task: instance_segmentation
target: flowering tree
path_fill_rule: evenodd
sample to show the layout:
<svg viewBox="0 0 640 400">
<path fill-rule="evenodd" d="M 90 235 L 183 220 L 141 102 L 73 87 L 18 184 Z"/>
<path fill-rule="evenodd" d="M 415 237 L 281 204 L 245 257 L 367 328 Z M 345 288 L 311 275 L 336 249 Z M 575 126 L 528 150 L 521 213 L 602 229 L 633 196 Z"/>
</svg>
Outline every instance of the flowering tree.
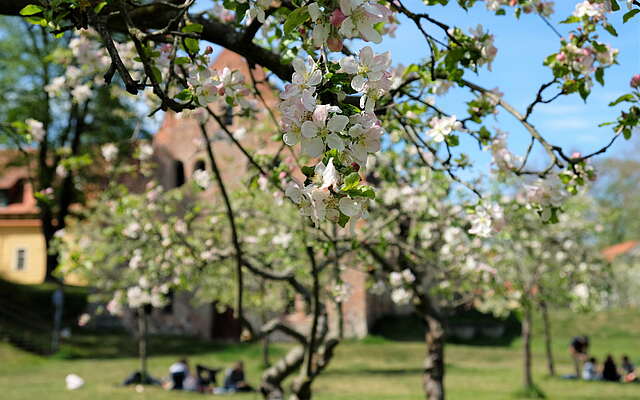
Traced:
<svg viewBox="0 0 640 400">
<path fill-rule="evenodd" d="M 169 294 L 183 287 L 185 282 L 198 282 L 205 271 L 209 277 L 215 276 L 215 280 L 220 287 L 230 284 L 231 277 L 226 269 L 210 267 L 227 257 L 223 252 L 214 252 L 206 246 L 215 240 L 208 227 L 208 222 L 198 206 L 192 202 L 185 201 L 184 193 L 176 190 L 164 193 L 162 187 L 151 183 L 144 194 L 132 194 L 123 184 L 114 184 L 83 211 L 79 219 L 71 220 L 65 231 L 58 231 L 55 247 L 62 255 L 62 273 L 76 273 L 96 288 L 95 298 L 107 304 L 107 311 L 114 315 L 122 315 L 124 310 L 128 308 L 139 318 L 137 332 L 142 379 L 142 383 L 148 383 L 146 342 L 147 338 L 148 315 L 152 308 L 164 307 L 167 303 Z M 229 295 L 227 291 L 222 291 L 219 298 Z"/>
<path fill-rule="evenodd" d="M 58 258 L 51 245 L 55 233 L 65 227 L 65 218 L 71 211 L 71 204 L 81 204 L 104 179 L 100 168 L 92 167 L 94 160 L 99 159 L 99 144 L 113 142 L 122 145 L 136 134 L 145 132 L 136 127 L 135 113 L 130 112 L 131 101 L 118 86 L 105 86 L 102 76 L 106 60 L 95 42 L 86 34 L 66 35 L 63 39 L 53 40 L 42 28 L 22 22 L 15 25 L 4 18 L 2 22 L 3 48 L 0 63 L 3 70 L 12 71 L 2 77 L 8 80 L 4 94 L 13 101 L 4 102 L 0 110 L 4 122 L 0 125 L 2 136 L 1 143 L 13 151 L 9 163 L 25 166 L 29 173 L 28 179 L 33 188 L 39 209 L 43 235 L 48 253 L 45 278 L 50 279 L 58 264 Z"/>
<path fill-rule="evenodd" d="M 424 363 L 423 386 L 428 399 L 444 399 L 446 319 L 456 308 L 482 301 L 485 290 L 490 288 L 495 270 L 483 263 L 484 239 L 491 229 L 491 221 L 480 214 L 479 208 L 473 215 L 466 210 L 464 200 L 456 201 L 451 179 L 445 173 L 422 169 L 420 155 L 415 150 L 400 153 L 388 152 L 390 157 L 379 157 L 380 162 L 368 178 L 375 185 L 380 199 L 371 209 L 373 222 L 363 230 L 363 246 L 375 265 L 379 266 L 372 274 L 377 290 L 387 287 L 395 304 L 411 304 L 426 326 L 426 354 Z"/>
<path fill-rule="evenodd" d="M 524 368 L 523 382 L 526 390 L 537 392 L 531 373 L 531 353 L 532 315 L 536 307 L 542 309 L 549 374 L 555 373 L 551 348 L 551 334 L 547 307 L 555 305 L 570 306 L 576 310 L 585 310 L 598 306 L 609 276 L 600 259 L 596 241 L 593 235 L 596 223 L 589 216 L 587 211 L 594 203 L 587 197 L 574 198 L 567 206 L 566 212 L 560 215 L 558 224 L 545 224 L 531 215 L 526 208 L 526 201 L 521 194 L 507 203 L 503 202 L 505 216 L 509 222 L 492 240 L 492 250 L 487 261 L 497 270 L 494 281 L 495 289 L 483 304 L 495 310 L 516 310 L 522 313 L 523 358 Z"/>
<path fill-rule="evenodd" d="M 513 116 L 530 135 L 532 145 L 518 162 L 506 160 L 500 165 L 511 174 L 549 176 L 561 172 L 579 184 L 584 178 L 581 166 L 594 155 L 606 151 L 608 146 L 586 155 L 568 155 L 528 122 L 537 105 L 576 93 L 587 100 L 594 79 L 604 85 L 605 70 L 616 62 L 618 52 L 600 39 L 600 33 L 618 34 L 606 15 L 622 10 L 616 0 L 584 0 L 564 22 L 575 27 L 567 38 L 561 38 L 557 52 L 543 60 L 550 69 L 551 81 L 543 83 L 524 112 L 507 103 L 497 90 L 488 90 L 472 82 L 469 75 L 481 68 L 489 68 L 497 53 L 492 35 L 480 27 L 468 33 L 426 13 L 414 11 L 400 0 L 330 0 L 275 3 L 255 0 L 214 1 L 211 9 L 201 12 L 193 10 L 194 0 L 129 3 L 113 0 L 90 5 L 73 0 L 48 2 L 22 0 L 1 6 L 0 13 L 20 15 L 54 33 L 92 27 L 107 55 L 104 80 L 109 83 L 117 73 L 129 93 L 152 90 L 158 109 L 178 111 L 198 109 L 218 98 L 243 106 L 241 80 L 234 71 L 213 71 L 208 68 L 210 48 L 200 45 L 203 40 L 223 46 L 245 57 L 251 65 L 260 65 L 284 82 L 280 120 L 284 142 L 291 146 L 300 145 L 309 168 L 333 156 L 338 180 L 353 179 L 368 154 L 378 152 L 386 123 L 394 123 L 407 131 L 406 138 L 438 154 L 427 168 L 441 168 L 467 186 L 455 171 L 473 164 L 464 154 L 453 157 L 460 140 L 473 140 L 485 146 L 494 139 L 506 143 L 497 132 L 491 132 L 482 122 L 499 107 Z M 344 222 L 361 217 L 372 190 L 360 179 L 350 192 L 332 192 L 319 185 L 298 187 L 304 194 L 298 204 L 317 223 L 325 219 Z M 359 46 L 360 41 L 379 43 L 393 33 L 401 18 L 416 27 L 431 50 L 427 61 L 391 70 L 392 61 L 390 53 L 377 54 L 368 46 Z M 534 12 L 544 18 L 553 13 L 553 2 L 539 0 L 485 1 L 486 7 L 500 16 L 512 11 L 516 17 Z M 441 95 L 454 85 L 471 93 L 468 116 L 460 118 L 441 109 L 427 94 Z M 613 143 L 620 135 L 628 138 L 638 122 L 637 79 L 631 82 L 634 90 L 611 103 L 631 102 L 629 108 L 614 123 Z M 536 142 L 546 151 L 550 163 L 539 171 L 528 164 L 529 153 Z M 637 15 L 638 2 L 628 1 L 625 21 Z M 558 205 L 543 198 L 537 208 L 557 210 Z M 473 6 L 477 0 L 460 0 L 457 4 L 466 10 Z M 448 4 L 448 0 L 424 1 L 424 5 Z M 355 51 L 347 47 L 346 40 L 360 48 Z M 443 143 L 441 151 L 434 151 L 434 143 Z M 125 51 L 118 40 L 125 40 Z"/>
<path fill-rule="evenodd" d="M 611 143 L 586 155 L 569 154 L 529 122 L 538 105 L 576 94 L 587 101 L 594 80 L 605 85 L 605 71 L 616 62 L 618 52 L 599 37 L 617 34 L 607 15 L 622 10 L 617 0 L 586 0 L 578 3 L 572 15 L 563 21 L 573 28 L 569 37 L 559 39 L 558 50 L 542 61 L 549 67 L 549 81 L 541 84 L 524 110 L 519 110 L 506 101 L 498 89 L 490 90 L 473 82 L 473 73 L 484 68 L 490 70 L 497 53 L 492 34 L 482 27 L 467 31 L 399 0 L 338 0 L 296 1 L 236 0 L 214 1 L 206 11 L 195 7 L 195 0 L 135 1 L 110 0 L 93 2 L 20 0 L 0 5 L 0 13 L 19 15 L 55 34 L 76 29 L 88 29 L 99 38 L 98 47 L 109 55 L 103 72 L 106 84 L 117 78 L 129 93 L 149 92 L 157 110 L 170 110 L 201 119 L 220 119 L 208 105 L 217 101 L 249 111 L 253 105 L 245 99 L 250 92 L 245 82 L 256 84 L 255 76 L 242 77 L 239 71 L 213 71 L 208 65 L 213 49 L 203 42 L 216 44 L 240 54 L 251 64 L 265 68 L 281 88 L 279 113 L 272 114 L 279 124 L 283 140 L 298 161 L 285 171 L 287 196 L 321 232 L 328 223 L 344 226 L 368 215 L 368 207 L 376 192 L 361 173 L 369 156 L 377 153 L 388 138 L 398 138 L 397 148 L 416 149 L 420 168 L 445 174 L 454 182 L 479 197 L 470 204 L 475 216 L 467 234 L 486 235 L 501 221 L 500 211 L 485 200 L 484 189 L 461 175 L 460 170 L 480 168 L 461 149 L 460 142 L 470 142 L 491 150 L 495 164 L 506 176 L 539 176 L 529 192 L 528 203 L 546 220 L 555 221 L 561 208 L 561 187 L 575 193 L 594 173 L 585 165 L 588 159 L 607 150 L 620 136 L 629 138 L 640 117 L 638 79 L 632 78 L 630 92 L 610 103 L 629 105 L 614 122 Z M 404 68 L 394 64 L 390 53 L 377 54 L 366 42 L 380 43 L 401 21 L 413 25 L 430 50 L 426 59 Z M 235 312 L 242 321 L 243 273 L 248 267 L 228 194 L 219 183 L 230 228 L 236 279 Z M 486 119 L 501 109 L 513 117 L 529 135 L 531 144 L 523 155 L 515 155 L 509 148 L 506 134 L 487 127 Z M 500 16 L 512 12 L 517 17 L 534 13 L 546 19 L 553 11 L 552 2 L 539 0 L 486 0 L 483 5 Z M 435 100 L 449 89 L 467 93 L 467 115 L 458 116 Z M 284 187 L 268 164 L 261 164 L 244 151 L 252 164 L 275 186 Z M 533 166 L 529 156 L 537 143 L 546 152 L 547 164 L 540 169 Z M 639 13 L 640 2 L 628 1 L 625 22 Z M 449 4 L 448 0 L 423 0 L 426 10 L 436 10 L 435 6 Z M 469 9 L 478 1 L 460 0 L 451 6 Z M 303 179 L 294 179 L 297 166 L 302 164 Z M 212 167 L 216 161 L 209 150 Z"/>
</svg>

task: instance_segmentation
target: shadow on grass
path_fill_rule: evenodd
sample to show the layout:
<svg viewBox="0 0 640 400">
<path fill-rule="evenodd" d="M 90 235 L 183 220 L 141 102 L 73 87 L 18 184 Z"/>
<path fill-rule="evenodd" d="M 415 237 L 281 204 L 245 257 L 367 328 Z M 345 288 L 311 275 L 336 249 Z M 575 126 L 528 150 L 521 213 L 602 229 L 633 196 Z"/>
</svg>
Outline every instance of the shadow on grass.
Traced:
<svg viewBox="0 0 640 400">
<path fill-rule="evenodd" d="M 447 343 L 478 346 L 507 347 L 520 335 L 520 324 L 514 314 L 504 319 L 499 319 L 488 314 L 483 314 L 476 310 L 459 310 L 447 318 Z M 378 319 L 373 325 L 371 333 L 382 338 L 393 341 L 424 341 L 426 330 L 425 324 L 417 315 L 386 315 Z M 455 335 L 456 328 L 472 327 L 477 332 L 481 331 L 483 326 L 503 326 L 502 336 L 496 337 L 491 337 L 480 334 L 475 334 L 470 338 L 460 338 Z"/>
<path fill-rule="evenodd" d="M 420 368 L 398 369 L 386 369 L 360 368 L 351 368 L 347 369 L 339 368 L 331 368 L 322 374 L 330 377 L 330 375 L 349 376 L 374 375 L 386 375 L 391 376 L 412 375 L 421 374 L 424 370 Z"/>
<path fill-rule="evenodd" d="M 124 332 L 82 332 L 71 337 L 63 342 L 60 351 L 50 357 L 60 359 L 109 359 L 137 357 L 137 340 L 132 336 Z M 258 356 L 261 350 L 247 344 L 210 342 L 198 338 L 192 337 L 165 335 L 151 335 L 148 339 L 147 349 L 149 356 L 165 356 L 169 355 L 182 356 L 197 355 L 209 353 L 224 352 L 224 356 L 233 358 L 239 355 L 248 356 L 253 355 Z"/>
</svg>

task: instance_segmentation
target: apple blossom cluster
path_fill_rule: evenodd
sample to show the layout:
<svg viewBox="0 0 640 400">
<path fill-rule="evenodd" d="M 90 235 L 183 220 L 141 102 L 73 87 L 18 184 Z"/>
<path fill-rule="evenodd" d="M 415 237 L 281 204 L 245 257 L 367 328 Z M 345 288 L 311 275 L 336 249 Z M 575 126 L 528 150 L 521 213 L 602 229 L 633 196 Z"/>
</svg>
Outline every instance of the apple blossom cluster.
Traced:
<svg viewBox="0 0 640 400">
<path fill-rule="evenodd" d="M 584 186 L 586 182 L 596 180 L 595 168 L 584 160 L 582 162 L 572 165 L 558 174 L 560 181 L 564 184 L 567 191 L 572 194 L 577 194 L 579 187 Z M 574 153 L 573 158 L 580 157 L 580 153 Z"/>
<path fill-rule="evenodd" d="M 108 165 L 109 165 L 115 161 L 117 157 L 119 152 L 118 148 L 115 144 L 111 143 L 108 143 L 101 146 L 101 153 L 104 159 L 107 161 Z"/>
<path fill-rule="evenodd" d="M 539 213 L 543 221 L 548 221 L 552 222 L 555 220 L 557 211 L 559 210 L 567 194 L 557 176 L 550 176 L 545 179 L 539 179 L 532 183 L 525 186 L 522 194 L 525 204 L 534 209 Z"/>
<path fill-rule="evenodd" d="M 440 143 L 445 141 L 446 137 L 450 135 L 454 131 L 461 131 L 463 128 L 461 122 L 457 121 L 456 115 L 452 115 L 448 117 L 440 117 L 436 116 L 432 118 L 429 122 L 430 129 L 428 130 L 427 135 L 433 142 Z"/>
<path fill-rule="evenodd" d="M 576 80 L 583 80 L 585 89 L 589 91 L 593 84 L 592 75 L 597 72 L 596 78 L 601 81 L 603 79 L 597 74 L 602 74 L 603 70 L 616 63 L 616 59 L 618 50 L 605 43 L 601 43 L 595 40 L 589 40 L 583 35 L 569 34 L 569 41 L 561 40 L 561 48 L 559 52 L 548 57 L 544 63 L 552 68 L 556 77 L 562 78 L 565 82 L 564 87 L 569 91 L 576 91 L 571 87 L 576 84 Z"/>
<path fill-rule="evenodd" d="M 111 59 L 103 45 L 98 39 L 98 35 L 93 29 L 83 29 L 76 32 L 69 42 L 69 51 L 61 51 L 53 54 L 53 59 L 66 67 L 64 75 L 53 78 L 44 88 L 51 97 L 61 97 L 67 92 L 71 93 L 72 98 L 75 103 L 82 104 L 92 97 L 92 90 L 105 84 L 103 76 L 105 71 L 109 69 L 111 63 Z M 116 43 L 115 46 L 125 62 L 128 69 L 132 72 L 132 76 L 141 77 L 141 64 L 134 60 L 136 53 L 132 42 Z"/>
<path fill-rule="evenodd" d="M 475 28 L 471 28 L 470 31 L 474 40 L 474 47 L 480 50 L 480 58 L 476 61 L 476 65 L 480 67 L 486 64 L 489 71 L 492 71 L 492 63 L 497 54 L 498 50 L 494 45 L 494 35 L 485 32 L 482 25 L 478 24 Z"/>
<path fill-rule="evenodd" d="M 499 13 L 504 13 L 503 6 L 513 7 L 517 7 L 517 12 L 523 12 L 527 14 L 534 12 L 546 17 L 552 15 L 554 11 L 554 1 L 532 0 L 521 1 L 515 0 L 485 0 L 486 9 Z"/>
<path fill-rule="evenodd" d="M 406 269 L 400 272 L 392 271 L 388 277 L 391 288 L 391 300 L 398 305 L 405 305 L 410 303 L 413 297 L 411 289 L 407 286 L 412 284 L 416 279 L 413 273 L 408 269 Z"/>
<path fill-rule="evenodd" d="M 337 303 L 343 303 L 347 301 L 351 297 L 352 291 L 352 286 L 348 283 L 344 282 L 340 282 L 335 284 L 331 288 L 330 292 L 331 294 L 331 298 Z"/>
<path fill-rule="evenodd" d="M 338 63 L 328 63 L 324 66 L 337 72 L 323 78 L 321 66 L 309 56 L 306 61 L 300 58 L 293 60 L 294 72 L 291 83 L 286 85 L 281 95 L 280 109 L 282 114 L 283 141 L 290 146 L 301 145 L 302 154 L 312 158 L 324 157 L 314 166 L 302 170 L 308 176 L 304 185 L 292 181 L 287 190 L 287 195 L 302 208 L 303 214 L 310 216 L 317 225 L 326 218 L 344 225 L 350 218 L 357 219 L 365 215 L 366 199 L 373 197 L 373 191 L 360 183 L 359 168 L 366 165 L 368 155 L 380 151 L 382 131 L 381 123 L 374 112 L 375 103 L 391 88 L 390 53 L 376 54 L 368 45 L 360 51 L 358 56 L 343 57 Z M 324 86 L 332 84 L 331 77 L 339 77 L 348 87 L 347 92 L 359 94 L 361 111 L 353 106 L 322 104 Z"/>
<path fill-rule="evenodd" d="M 40 121 L 30 118 L 24 121 L 27 127 L 28 132 L 33 140 L 35 140 L 39 142 L 43 140 L 46 136 L 46 132 L 44 128 L 44 124 Z"/>
<path fill-rule="evenodd" d="M 306 179 L 311 182 L 305 186 L 293 181 L 285 188 L 285 195 L 300 207 L 302 215 L 310 217 L 317 226 L 326 219 L 344 226 L 347 222 L 341 222 L 342 216 L 356 220 L 360 217 L 366 217 L 365 201 L 367 197 L 340 195 L 342 179 L 334 165 L 334 159 L 330 158 L 326 167 L 322 161 L 314 167 L 314 174 Z M 355 184 L 359 182 L 359 176 L 357 176 Z M 352 174 L 359 175 L 355 172 Z"/>
<path fill-rule="evenodd" d="M 491 144 L 484 149 L 490 149 L 492 156 L 492 164 L 495 168 L 495 172 L 499 173 L 504 172 L 511 172 L 518 167 L 518 164 L 522 163 L 522 158 L 512 153 L 509 149 L 507 143 L 507 138 L 508 136 L 506 132 L 498 130 L 496 134 L 492 139 Z"/>
<path fill-rule="evenodd" d="M 493 232 L 500 230 L 505 223 L 504 217 L 504 213 L 501 206 L 496 203 L 492 204 L 475 206 L 474 213 L 469 216 L 471 227 L 468 232 L 471 234 L 486 238 L 491 236 Z"/>
<path fill-rule="evenodd" d="M 583 18 L 597 20 L 606 19 L 606 13 L 611 12 L 611 6 L 610 1 L 586 0 L 576 4 L 572 15 L 578 18 L 583 19 Z"/>
<path fill-rule="evenodd" d="M 382 34 L 375 28 L 378 23 L 393 23 L 394 19 L 391 10 L 375 1 L 355 0 L 340 0 L 338 8 L 333 9 L 333 2 L 320 1 L 311 3 L 306 7 L 314 26 L 311 36 L 315 47 L 327 46 L 332 51 L 341 51 L 343 46 L 342 39 L 361 38 L 366 41 L 377 43 L 382 42 Z M 394 29 L 387 28 L 386 34 L 392 34 Z"/>
</svg>

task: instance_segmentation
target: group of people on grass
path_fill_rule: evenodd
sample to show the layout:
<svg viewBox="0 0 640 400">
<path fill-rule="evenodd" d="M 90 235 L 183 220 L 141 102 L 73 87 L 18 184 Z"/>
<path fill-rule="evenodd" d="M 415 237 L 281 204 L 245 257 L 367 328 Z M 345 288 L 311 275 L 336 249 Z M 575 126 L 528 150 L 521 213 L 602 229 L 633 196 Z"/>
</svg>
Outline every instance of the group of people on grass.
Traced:
<svg viewBox="0 0 640 400">
<path fill-rule="evenodd" d="M 169 369 L 169 376 L 163 383 L 164 388 L 170 390 L 181 390 L 198 392 L 202 393 L 225 394 L 240 392 L 251 392 L 255 390 L 245 381 L 244 366 L 243 361 L 238 361 L 231 367 L 226 370 L 224 376 L 223 385 L 218 385 L 216 376 L 220 369 L 215 369 L 200 365 L 196 365 L 195 374 L 191 371 L 188 360 L 185 357 L 172 364 Z"/>
<path fill-rule="evenodd" d="M 622 356 L 620 368 L 619 369 L 611 354 L 607 355 L 603 365 L 599 367 L 597 359 L 588 353 L 589 345 L 589 338 L 586 336 L 577 336 L 572 339 L 570 349 L 576 370 L 576 378 L 580 377 L 584 380 L 592 381 L 599 380 L 615 382 L 638 382 L 638 378 L 635 371 L 635 367 L 626 354 Z"/>
</svg>

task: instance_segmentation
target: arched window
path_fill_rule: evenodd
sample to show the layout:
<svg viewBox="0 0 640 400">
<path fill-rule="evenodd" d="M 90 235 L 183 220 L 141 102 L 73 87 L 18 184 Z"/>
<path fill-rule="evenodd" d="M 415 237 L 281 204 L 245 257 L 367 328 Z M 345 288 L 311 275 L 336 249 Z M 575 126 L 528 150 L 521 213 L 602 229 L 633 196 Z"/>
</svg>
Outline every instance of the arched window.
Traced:
<svg viewBox="0 0 640 400">
<path fill-rule="evenodd" d="M 194 165 L 193 170 L 193 172 L 201 170 L 204 171 L 206 170 L 206 165 L 204 161 L 202 160 L 197 160 Z"/>
<path fill-rule="evenodd" d="M 180 161 L 176 160 L 174 164 L 175 172 L 175 187 L 179 187 L 183 185 L 184 185 L 185 181 L 184 164 Z"/>
</svg>

